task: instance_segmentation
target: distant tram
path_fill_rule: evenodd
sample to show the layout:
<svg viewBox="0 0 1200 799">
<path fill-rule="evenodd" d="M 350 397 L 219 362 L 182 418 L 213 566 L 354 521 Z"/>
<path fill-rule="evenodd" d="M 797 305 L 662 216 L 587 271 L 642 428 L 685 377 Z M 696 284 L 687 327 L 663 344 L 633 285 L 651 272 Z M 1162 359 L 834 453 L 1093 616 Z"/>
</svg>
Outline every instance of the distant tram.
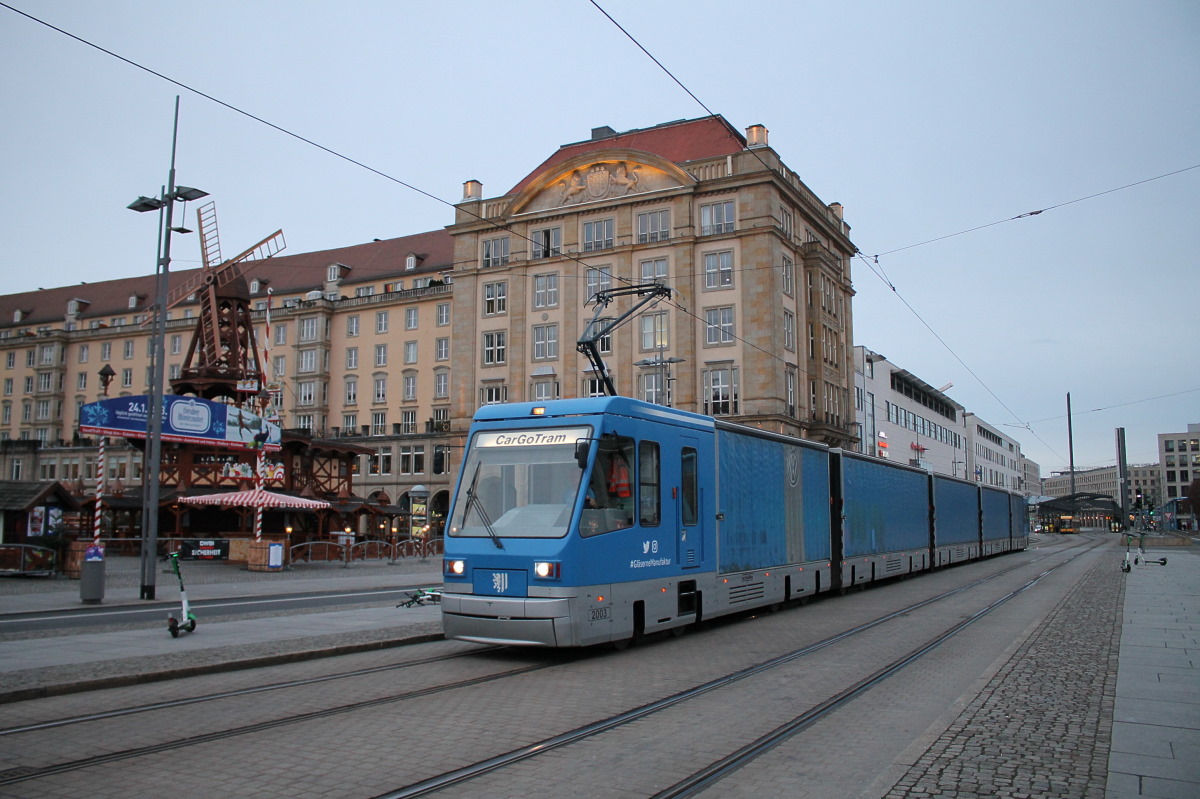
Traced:
<svg viewBox="0 0 1200 799">
<path fill-rule="evenodd" d="M 482 643 L 572 648 L 612 642 L 620 646 L 651 632 L 681 629 L 705 619 L 1026 548 L 1029 538 L 1024 500 L 1017 494 L 621 396 L 483 406 L 474 418 L 445 532 L 443 622 L 446 637 Z"/>
</svg>

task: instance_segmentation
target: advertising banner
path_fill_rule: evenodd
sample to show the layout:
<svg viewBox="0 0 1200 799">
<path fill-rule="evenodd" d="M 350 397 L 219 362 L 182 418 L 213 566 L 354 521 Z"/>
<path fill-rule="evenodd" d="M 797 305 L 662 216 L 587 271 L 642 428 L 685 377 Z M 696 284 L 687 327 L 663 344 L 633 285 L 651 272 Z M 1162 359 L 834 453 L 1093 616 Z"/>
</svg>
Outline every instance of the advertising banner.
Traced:
<svg viewBox="0 0 1200 799">
<path fill-rule="evenodd" d="M 162 440 L 178 442 L 213 445 L 238 449 L 263 448 L 269 450 L 279 450 L 281 441 L 280 426 L 248 410 L 202 398 L 166 395 L 163 400 Z M 110 398 L 83 405 L 80 412 L 80 430 L 81 434 L 133 438 L 147 438 L 149 398 L 146 394 L 126 397 Z"/>
</svg>

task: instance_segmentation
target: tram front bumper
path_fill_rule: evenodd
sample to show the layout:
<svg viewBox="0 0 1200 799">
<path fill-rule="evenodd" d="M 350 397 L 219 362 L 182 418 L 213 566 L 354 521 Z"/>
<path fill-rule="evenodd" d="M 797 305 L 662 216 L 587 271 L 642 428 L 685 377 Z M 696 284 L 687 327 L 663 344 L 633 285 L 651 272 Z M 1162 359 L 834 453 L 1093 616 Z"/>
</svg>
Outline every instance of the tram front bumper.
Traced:
<svg viewBox="0 0 1200 799">
<path fill-rule="evenodd" d="M 506 598 L 490 596 L 444 593 L 442 599 L 443 633 L 448 638 L 488 644 L 556 647 L 577 645 L 571 622 L 571 600 L 567 598 Z"/>
</svg>

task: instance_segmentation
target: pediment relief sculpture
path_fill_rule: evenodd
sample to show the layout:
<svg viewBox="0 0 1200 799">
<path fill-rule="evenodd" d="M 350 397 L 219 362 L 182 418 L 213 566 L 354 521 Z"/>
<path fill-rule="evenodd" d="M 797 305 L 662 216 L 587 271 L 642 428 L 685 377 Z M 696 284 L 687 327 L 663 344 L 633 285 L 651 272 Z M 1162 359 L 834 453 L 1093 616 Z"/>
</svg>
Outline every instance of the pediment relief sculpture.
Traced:
<svg viewBox="0 0 1200 799">
<path fill-rule="evenodd" d="M 666 189 L 677 188 L 691 181 L 685 173 L 671 165 L 664 168 L 629 159 L 614 159 L 572 166 L 568 164 L 552 173 L 544 175 L 526 190 L 530 198 L 525 202 L 517 201 L 514 208 L 515 212 L 532 212 L 556 209 Z"/>
</svg>

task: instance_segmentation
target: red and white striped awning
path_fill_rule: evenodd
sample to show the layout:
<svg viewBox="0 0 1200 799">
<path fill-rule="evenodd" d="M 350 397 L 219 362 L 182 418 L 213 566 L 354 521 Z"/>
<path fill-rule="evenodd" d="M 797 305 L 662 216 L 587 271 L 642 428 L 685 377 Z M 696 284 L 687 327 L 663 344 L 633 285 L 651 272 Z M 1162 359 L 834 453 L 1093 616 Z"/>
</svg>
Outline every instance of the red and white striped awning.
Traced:
<svg viewBox="0 0 1200 799">
<path fill-rule="evenodd" d="M 329 502 L 275 493 L 259 489 L 251 489 L 240 491 L 215 494 L 179 497 L 177 501 L 182 504 L 201 505 L 215 505 L 229 507 L 277 508 L 298 509 L 319 509 L 332 507 Z"/>
</svg>

